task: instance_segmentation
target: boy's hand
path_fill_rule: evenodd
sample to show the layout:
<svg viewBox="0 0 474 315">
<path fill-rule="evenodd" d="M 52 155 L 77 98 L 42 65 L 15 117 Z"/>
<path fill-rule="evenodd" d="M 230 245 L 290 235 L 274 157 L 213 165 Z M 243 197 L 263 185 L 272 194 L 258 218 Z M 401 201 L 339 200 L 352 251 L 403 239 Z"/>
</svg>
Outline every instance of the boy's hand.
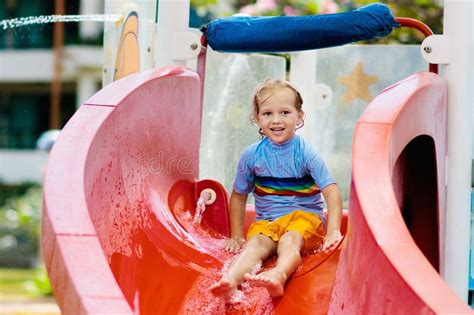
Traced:
<svg viewBox="0 0 474 315">
<path fill-rule="evenodd" d="M 226 240 L 224 248 L 228 251 L 234 253 L 238 253 L 242 247 L 245 241 L 243 238 L 231 238 Z"/>
<path fill-rule="evenodd" d="M 333 231 L 329 231 L 325 238 L 324 243 L 322 249 L 324 251 L 326 251 L 337 245 L 342 238 L 342 236 L 339 230 L 331 230 Z"/>
</svg>

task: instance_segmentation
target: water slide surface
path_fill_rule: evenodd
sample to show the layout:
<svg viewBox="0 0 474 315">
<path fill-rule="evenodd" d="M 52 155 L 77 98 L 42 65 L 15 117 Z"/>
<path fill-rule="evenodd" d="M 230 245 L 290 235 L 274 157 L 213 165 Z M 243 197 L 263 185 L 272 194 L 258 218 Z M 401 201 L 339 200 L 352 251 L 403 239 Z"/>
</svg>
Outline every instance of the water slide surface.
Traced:
<svg viewBox="0 0 474 315">
<path fill-rule="evenodd" d="M 201 126 L 201 83 L 197 73 L 178 67 L 166 67 L 131 75 L 110 84 L 87 101 L 67 124 L 51 152 L 44 184 L 44 204 L 42 234 L 42 250 L 56 299 L 64 314 L 338 314 L 466 314 L 472 312 L 445 284 L 438 273 L 443 268 L 440 257 L 444 230 L 440 228 L 444 219 L 444 156 L 446 148 L 446 87 L 438 75 L 419 73 L 387 89 L 373 101 L 357 125 L 354 141 L 352 186 L 349 214 L 345 214 L 343 233 L 347 236 L 331 254 L 315 254 L 308 256 L 289 282 L 282 298 L 272 300 L 264 290 L 243 285 L 235 304 L 226 305 L 207 291 L 232 256 L 220 250 L 224 236 L 229 234 L 227 222 L 227 195 L 223 187 L 215 181 L 198 179 Z M 216 202 L 206 208 L 200 226 L 192 223 L 196 201 L 204 188 L 213 188 L 217 193 Z M 246 214 L 247 225 L 253 218 L 254 213 L 250 205 Z"/>
</svg>

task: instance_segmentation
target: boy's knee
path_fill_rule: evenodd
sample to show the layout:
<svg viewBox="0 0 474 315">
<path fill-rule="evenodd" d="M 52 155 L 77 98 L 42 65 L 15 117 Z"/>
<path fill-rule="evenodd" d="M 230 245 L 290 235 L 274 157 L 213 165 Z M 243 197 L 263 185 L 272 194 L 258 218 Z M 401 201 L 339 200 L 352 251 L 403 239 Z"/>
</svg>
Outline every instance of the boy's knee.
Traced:
<svg viewBox="0 0 474 315">
<path fill-rule="evenodd" d="M 280 239 L 279 244 L 284 246 L 293 247 L 297 248 L 298 250 L 301 249 L 304 243 L 304 239 L 300 232 L 294 231 L 287 231 Z"/>
<path fill-rule="evenodd" d="M 264 248 L 268 248 L 270 249 L 275 246 L 275 242 L 269 237 L 262 234 L 257 234 L 251 238 L 246 242 L 245 246 L 250 249 L 253 248 L 259 248 L 257 249 Z"/>
<path fill-rule="evenodd" d="M 281 238 L 281 240 L 285 240 L 287 239 L 290 241 L 295 242 L 299 241 L 303 241 L 303 236 L 300 232 L 291 230 L 289 231 L 287 231 Z"/>
</svg>

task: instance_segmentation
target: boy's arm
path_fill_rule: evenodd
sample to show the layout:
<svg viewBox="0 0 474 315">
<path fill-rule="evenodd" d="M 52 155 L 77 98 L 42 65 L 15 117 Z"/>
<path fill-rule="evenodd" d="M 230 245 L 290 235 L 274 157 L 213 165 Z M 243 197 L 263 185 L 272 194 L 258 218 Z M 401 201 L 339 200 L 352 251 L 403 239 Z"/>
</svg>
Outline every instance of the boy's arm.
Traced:
<svg viewBox="0 0 474 315">
<path fill-rule="evenodd" d="M 244 225 L 245 211 L 248 194 L 239 194 L 233 190 L 230 198 L 229 213 L 230 221 L 231 237 L 226 244 L 225 249 L 231 252 L 238 252 L 242 246 L 244 242 Z"/>
<path fill-rule="evenodd" d="M 323 189 L 322 193 L 326 202 L 328 211 L 328 217 L 327 232 L 324 243 L 323 248 L 324 250 L 340 240 L 342 236 L 341 235 L 340 231 L 342 219 L 342 199 L 341 194 L 336 184 L 331 184 Z"/>
</svg>

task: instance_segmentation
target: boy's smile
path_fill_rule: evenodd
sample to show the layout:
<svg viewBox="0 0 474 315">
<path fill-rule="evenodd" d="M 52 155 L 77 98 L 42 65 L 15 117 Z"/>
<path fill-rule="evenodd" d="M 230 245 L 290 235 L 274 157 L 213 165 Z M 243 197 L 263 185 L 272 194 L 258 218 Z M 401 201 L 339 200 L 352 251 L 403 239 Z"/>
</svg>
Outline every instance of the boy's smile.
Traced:
<svg viewBox="0 0 474 315">
<path fill-rule="evenodd" d="M 299 113 L 295 106 L 296 99 L 293 91 L 289 88 L 285 88 L 275 92 L 272 95 L 261 97 L 265 100 L 260 104 L 258 114 L 256 118 L 257 124 L 261 128 L 263 133 L 273 142 L 279 144 L 283 143 L 292 138 L 295 133 L 297 127 L 301 124 L 304 113 L 301 110 Z"/>
</svg>

